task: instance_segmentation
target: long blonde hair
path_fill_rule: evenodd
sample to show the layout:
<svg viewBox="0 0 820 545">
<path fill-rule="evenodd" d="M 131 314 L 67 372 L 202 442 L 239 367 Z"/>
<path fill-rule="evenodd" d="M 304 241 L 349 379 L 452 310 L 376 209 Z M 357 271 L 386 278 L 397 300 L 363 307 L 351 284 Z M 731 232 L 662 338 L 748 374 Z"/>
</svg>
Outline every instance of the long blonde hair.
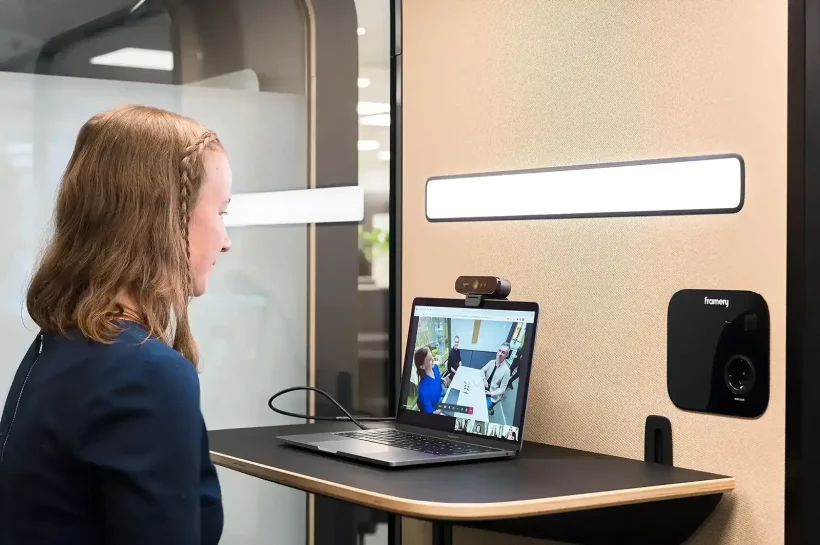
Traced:
<svg viewBox="0 0 820 545">
<path fill-rule="evenodd" d="M 160 109 L 142 106 L 125 106 L 95 115 L 84 124 L 79 133 L 57 195 L 53 221 L 53 233 L 29 286 L 26 302 L 29 315 L 43 330 L 63 332 L 77 327 L 86 338 L 103 343 L 111 343 L 121 329 L 118 323 L 123 317 L 122 297 L 126 296 L 130 304 L 128 317 L 142 324 L 150 335 L 160 338 L 198 367 L 199 356 L 188 318 L 188 304 L 193 294 L 188 235 L 188 225 L 204 176 L 203 156 L 206 150 L 223 150 L 217 135 L 192 119 Z"/>
</svg>

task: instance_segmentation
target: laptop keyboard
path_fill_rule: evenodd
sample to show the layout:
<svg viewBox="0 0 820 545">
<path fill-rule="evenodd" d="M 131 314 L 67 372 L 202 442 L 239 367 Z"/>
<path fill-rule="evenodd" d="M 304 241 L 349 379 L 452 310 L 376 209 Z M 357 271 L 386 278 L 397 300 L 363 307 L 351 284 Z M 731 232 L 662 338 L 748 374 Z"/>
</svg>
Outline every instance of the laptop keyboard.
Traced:
<svg viewBox="0 0 820 545">
<path fill-rule="evenodd" d="M 337 435 L 409 450 L 442 456 L 453 455 L 472 454 L 497 451 L 496 449 L 454 441 L 404 432 L 393 429 L 388 428 L 384 429 L 368 430 L 346 432 L 338 432 Z"/>
</svg>

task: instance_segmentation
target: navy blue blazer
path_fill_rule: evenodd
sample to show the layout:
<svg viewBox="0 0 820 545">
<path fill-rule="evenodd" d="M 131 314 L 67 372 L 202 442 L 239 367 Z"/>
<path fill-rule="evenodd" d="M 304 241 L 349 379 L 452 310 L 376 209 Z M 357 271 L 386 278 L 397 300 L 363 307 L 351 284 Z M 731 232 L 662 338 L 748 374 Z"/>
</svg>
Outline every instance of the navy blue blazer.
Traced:
<svg viewBox="0 0 820 545">
<path fill-rule="evenodd" d="M 19 365 L 0 422 L 0 543 L 4 545 L 217 545 L 223 529 L 221 493 L 216 471 L 209 457 L 208 438 L 200 407 L 199 379 L 191 363 L 159 340 L 150 337 L 139 325 L 123 322 L 125 328 L 112 345 L 88 341 L 77 332 L 66 335 L 46 333 L 38 336 Z"/>
</svg>

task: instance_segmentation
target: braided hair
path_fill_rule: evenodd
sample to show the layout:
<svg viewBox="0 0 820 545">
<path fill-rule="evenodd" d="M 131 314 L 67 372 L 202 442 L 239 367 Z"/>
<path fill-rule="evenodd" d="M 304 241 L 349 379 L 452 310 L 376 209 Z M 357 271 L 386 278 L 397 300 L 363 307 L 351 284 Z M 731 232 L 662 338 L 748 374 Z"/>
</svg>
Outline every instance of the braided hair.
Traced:
<svg viewBox="0 0 820 545">
<path fill-rule="evenodd" d="M 188 236 L 189 225 L 205 175 L 204 158 L 207 151 L 224 149 L 216 134 L 192 119 L 158 108 L 131 104 L 93 115 L 81 128 L 58 190 L 54 212 L 54 228 L 31 280 L 25 301 L 30 318 L 44 331 L 61 333 L 77 328 L 88 339 L 104 343 L 112 342 L 121 329 L 123 318 L 141 323 L 150 335 L 161 339 L 198 367 L 199 357 L 188 319 L 188 304 L 194 293 Z"/>
<path fill-rule="evenodd" d="M 180 162 L 180 182 L 179 187 L 178 214 L 180 237 L 180 263 L 184 264 L 181 274 L 185 282 L 182 300 L 177 304 L 187 306 L 193 295 L 193 273 L 190 262 L 189 227 L 191 216 L 205 171 L 203 158 L 205 151 L 215 145 L 222 146 L 215 132 L 207 130 L 185 149 Z M 172 309 L 172 316 L 166 333 L 172 346 L 193 361 L 198 360 L 198 355 L 190 327 L 187 312 L 178 313 Z"/>
</svg>

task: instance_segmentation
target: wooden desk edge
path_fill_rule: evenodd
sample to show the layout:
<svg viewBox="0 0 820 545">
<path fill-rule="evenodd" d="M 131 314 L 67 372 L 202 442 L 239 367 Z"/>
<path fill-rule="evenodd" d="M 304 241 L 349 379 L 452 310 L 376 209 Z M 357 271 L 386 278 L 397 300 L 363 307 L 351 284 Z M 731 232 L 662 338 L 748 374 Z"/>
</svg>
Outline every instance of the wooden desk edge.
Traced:
<svg viewBox="0 0 820 545">
<path fill-rule="evenodd" d="M 211 458 L 216 465 L 222 466 L 278 484 L 316 494 L 330 497 L 384 511 L 416 518 L 450 520 L 487 520 L 517 518 L 597 508 L 731 492 L 735 487 L 735 478 L 725 477 L 707 480 L 557 497 L 492 503 L 444 503 L 406 499 L 339 484 L 211 451 Z"/>
</svg>

